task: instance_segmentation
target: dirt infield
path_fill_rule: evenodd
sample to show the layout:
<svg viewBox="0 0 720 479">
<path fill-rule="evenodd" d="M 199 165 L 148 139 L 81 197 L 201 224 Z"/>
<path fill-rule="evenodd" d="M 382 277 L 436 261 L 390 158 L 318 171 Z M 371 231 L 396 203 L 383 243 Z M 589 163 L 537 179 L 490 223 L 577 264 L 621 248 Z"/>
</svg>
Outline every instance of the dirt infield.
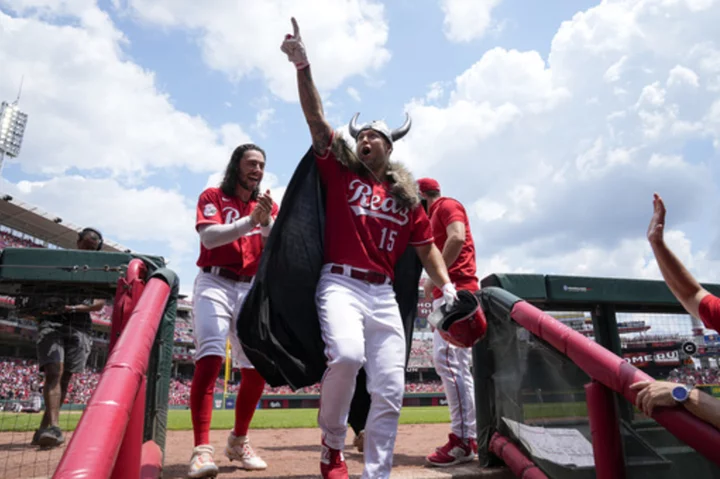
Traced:
<svg viewBox="0 0 720 479">
<path fill-rule="evenodd" d="M 284 478 L 299 479 L 319 477 L 319 429 L 262 429 L 251 431 L 250 437 L 256 452 L 265 459 L 269 466 L 267 470 L 251 472 L 240 470 L 222 454 L 228 432 L 217 430 L 211 431 L 211 441 L 216 450 L 215 458 L 220 470 L 219 478 Z M 440 469 L 424 467 L 424 457 L 447 439 L 448 424 L 428 424 L 424 425 L 401 425 L 395 451 L 393 477 L 399 479 L 463 478 L 476 477 L 499 479 L 512 478 L 507 470 L 481 470 L 475 462 L 462 466 Z M 0 433 L 0 478 L 30 478 L 51 477 L 55 467 L 61 456 L 64 448 L 47 451 L 41 451 L 29 445 L 33 433 Z M 192 446 L 192 431 L 170 431 L 167 439 L 165 463 L 163 478 L 184 478 Z M 362 471 L 362 456 L 351 446 L 352 436 L 350 431 L 346 451 L 346 459 L 352 478 L 359 477 Z"/>
</svg>

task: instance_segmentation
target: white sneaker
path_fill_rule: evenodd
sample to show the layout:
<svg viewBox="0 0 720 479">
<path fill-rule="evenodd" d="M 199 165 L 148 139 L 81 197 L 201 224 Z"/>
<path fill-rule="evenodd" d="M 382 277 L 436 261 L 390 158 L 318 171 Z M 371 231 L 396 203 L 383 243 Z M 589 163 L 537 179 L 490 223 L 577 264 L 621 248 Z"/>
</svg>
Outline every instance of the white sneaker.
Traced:
<svg viewBox="0 0 720 479">
<path fill-rule="evenodd" d="M 231 431 L 227 443 L 225 450 L 225 454 L 230 461 L 239 460 L 243 469 L 250 470 L 262 470 L 267 468 L 267 464 L 255 453 L 250 444 L 247 436 L 235 436 L 233 431 Z"/>
<path fill-rule="evenodd" d="M 211 445 L 201 445 L 194 448 L 192 456 L 191 456 L 189 469 L 187 477 L 192 479 L 203 478 L 213 478 L 217 477 L 219 470 L 213 459 L 214 449 Z"/>
</svg>

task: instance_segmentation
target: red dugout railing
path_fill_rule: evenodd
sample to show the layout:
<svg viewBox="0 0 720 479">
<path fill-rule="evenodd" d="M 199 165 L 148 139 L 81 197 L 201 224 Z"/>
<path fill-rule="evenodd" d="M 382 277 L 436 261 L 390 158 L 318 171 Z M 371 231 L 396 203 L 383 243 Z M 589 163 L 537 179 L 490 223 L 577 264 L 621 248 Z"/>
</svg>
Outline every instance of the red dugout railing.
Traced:
<svg viewBox="0 0 720 479">
<path fill-rule="evenodd" d="M 511 317 L 519 324 L 548 343 L 570 359 L 596 381 L 617 392 L 634 404 L 638 392 L 630 390 L 630 385 L 640 381 L 655 381 L 650 376 L 628 363 L 599 344 L 572 329 L 539 309 L 524 301 L 515 302 L 510 312 Z M 683 408 L 656 408 L 653 412 L 652 418 L 674 435 L 714 463 L 720 465 L 720 431 L 709 424 L 696 417 Z M 603 404 L 603 399 L 593 396 L 597 403 L 607 409 L 607 404 Z M 610 451 L 606 458 L 613 457 L 614 453 Z"/>
<path fill-rule="evenodd" d="M 490 442 L 490 451 L 505 462 L 508 467 L 515 476 L 521 479 L 547 479 L 549 478 L 529 459 L 525 455 L 512 441 L 496 432 L 493 435 Z"/>
<path fill-rule="evenodd" d="M 116 301 L 122 305 L 113 319 L 112 349 L 99 382 L 55 472 L 53 479 L 108 478 L 158 478 L 162 454 L 158 446 L 151 441 L 143 445 L 142 440 L 145 398 L 145 381 L 151 351 L 171 290 L 170 286 L 160 278 L 151 278 L 143 288 L 142 279 L 146 271 L 140 260 L 136 259 L 129 264 L 127 278 L 119 280 Z M 118 329 L 116 321 L 122 324 Z"/>
</svg>

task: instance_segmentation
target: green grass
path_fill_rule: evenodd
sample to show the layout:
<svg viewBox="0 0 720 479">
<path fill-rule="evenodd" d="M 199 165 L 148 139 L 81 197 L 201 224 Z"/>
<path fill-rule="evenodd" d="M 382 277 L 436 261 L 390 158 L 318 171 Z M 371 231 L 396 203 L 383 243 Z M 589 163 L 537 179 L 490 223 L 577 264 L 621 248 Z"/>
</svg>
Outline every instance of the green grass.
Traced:
<svg viewBox="0 0 720 479">
<path fill-rule="evenodd" d="M 264 410 L 256 410 L 251 424 L 251 428 L 263 429 L 268 428 L 312 428 L 317 427 L 317 409 L 280 409 Z M 400 424 L 416 424 L 449 422 L 449 413 L 447 407 L 409 407 L 402 410 Z M 0 413 L 0 431 L 33 431 L 39 426 L 42 414 L 30 414 Z M 192 430 L 190 410 L 168 410 L 168 430 Z M 234 410 L 214 410 L 210 429 L 231 429 L 234 424 Z M 65 432 L 74 430 L 81 416 L 81 412 L 63 411 L 60 416 L 60 426 Z"/>
<path fill-rule="evenodd" d="M 317 409 L 262 409 L 256 411 L 250 427 L 259 429 L 270 428 L 317 428 Z M 585 402 L 577 403 L 525 404 L 525 419 L 575 417 L 582 417 L 587 415 Z M 435 407 L 406 407 L 401 410 L 400 424 L 449 423 L 448 407 L 438 406 Z M 39 426 L 42 415 L 22 413 L 0 413 L 0 431 L 33 431 Z M 189 410 L 170 409 L 168 413 L 168 430 L 192 430 L 192 425 Z M 211 429 L 231 429 L 234 423 L 234 410 L 213 410 Z M 60 426 L 65 432 L 74 430 L 82 413 L 73 411 L 62 411 L 60 417 Z"/>
<path fill-rule="evenodd" d="M 4 412 L 0 414 L 0 432 L 17 431 L 34 431 L 40 424 L 42 417 L 41 413 L 36 414 L 22 413 L 8 413 Z M 59 418 L 60 427 L 65 431 L 70 431 L 74 430 L 81 416 L 81 412 L 69 411 L 62 411 Z"/>
<path fill-rule="evenodd" d="M 250 428 L 312 428 L 317 427 L 317 409 L 279 409 L 265 410 L 261 409 L 256 411 Z M 449 422 L 449 413 L 447 407 L 409 407 L 402 410 L 400 424 L 413 424 Z M 188 430 L 192 429 L 190 414 L 188 410 L 171 410 L 168 416 L 168 429 L 175 430 Z M 234 410 L 214 410 L 210 429 L 231 429 L 234 424 Z"/>
</svg>

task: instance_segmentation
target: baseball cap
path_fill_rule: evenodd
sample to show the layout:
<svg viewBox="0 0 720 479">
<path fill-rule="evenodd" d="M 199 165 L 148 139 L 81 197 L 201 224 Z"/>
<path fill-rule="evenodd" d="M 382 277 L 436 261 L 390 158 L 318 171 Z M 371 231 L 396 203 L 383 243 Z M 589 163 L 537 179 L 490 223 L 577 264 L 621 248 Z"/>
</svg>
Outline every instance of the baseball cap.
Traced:
<svg viewBox="0 0 720 479">
<path fill-rule="evenodd" d="M 435 180 L 431 178 L 420 178 L 417 182 L 420 193 L 425 193 L 429 191 L 440 191 L 440 187 L 439 183 Z"/>
</svg>

